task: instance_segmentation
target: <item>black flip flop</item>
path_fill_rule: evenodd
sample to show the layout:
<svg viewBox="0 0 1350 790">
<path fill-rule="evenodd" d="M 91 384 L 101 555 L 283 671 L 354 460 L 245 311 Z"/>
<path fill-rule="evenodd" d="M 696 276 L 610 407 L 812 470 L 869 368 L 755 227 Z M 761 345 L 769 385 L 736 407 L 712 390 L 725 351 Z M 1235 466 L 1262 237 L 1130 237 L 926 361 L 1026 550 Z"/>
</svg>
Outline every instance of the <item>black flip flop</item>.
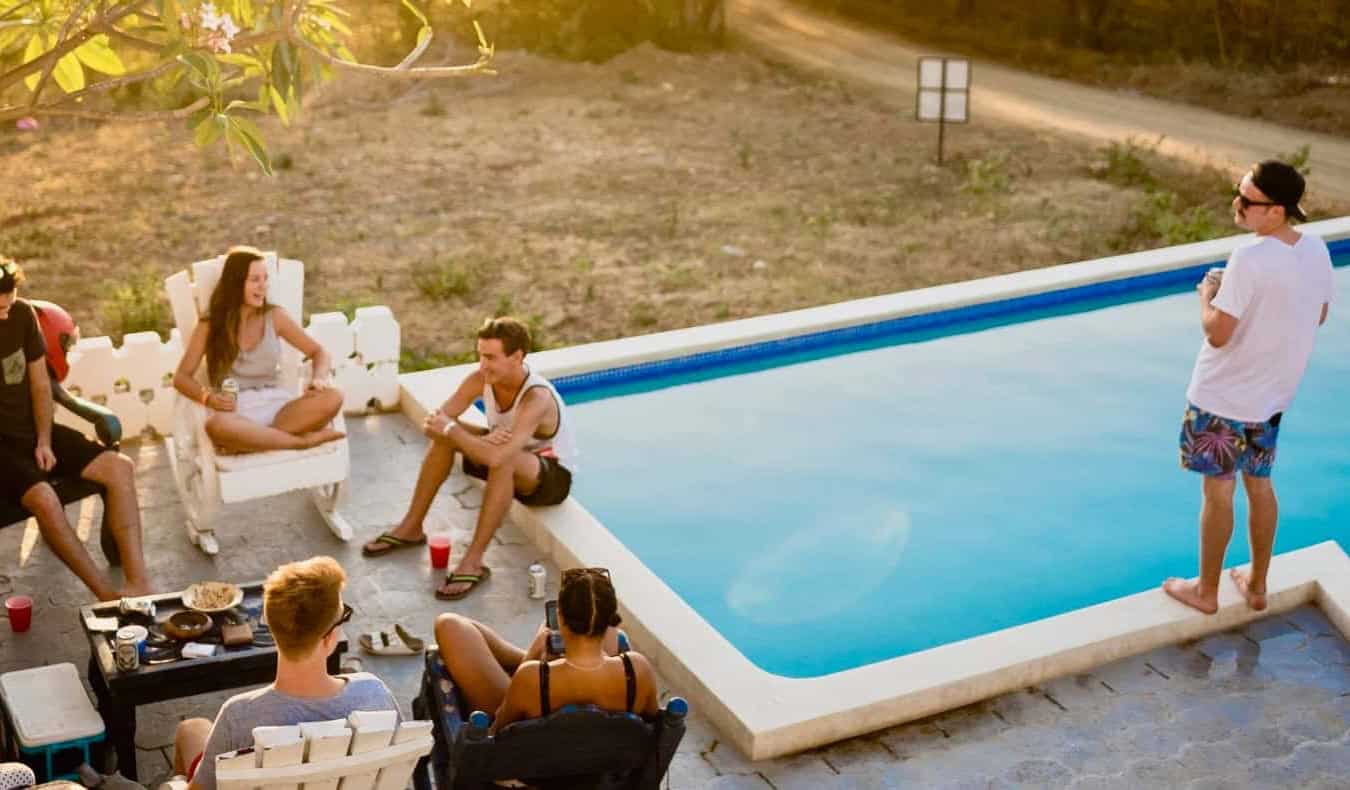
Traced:
<svg viewBox="0 0 1350 790">
<path fill-rule="evenodd" d="M 392 547 L 384 550 L 371 551 L 368 546 L 363 546 L 362 551 L 363 555 L 369 557 L 383 556 L 402 548 L 425 545 L 427 540 L 425 535 L 416 540 L 401 539 L 390 532 L 384 532 L 371 542 L 385 544 Z"/>
</svg>

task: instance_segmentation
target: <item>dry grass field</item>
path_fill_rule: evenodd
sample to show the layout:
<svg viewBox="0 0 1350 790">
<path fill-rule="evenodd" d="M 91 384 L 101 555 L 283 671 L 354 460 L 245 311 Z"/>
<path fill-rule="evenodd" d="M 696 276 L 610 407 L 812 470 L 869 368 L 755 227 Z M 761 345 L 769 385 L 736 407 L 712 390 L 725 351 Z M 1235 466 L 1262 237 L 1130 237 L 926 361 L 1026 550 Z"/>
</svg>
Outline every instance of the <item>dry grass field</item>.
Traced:
<svg viewBox="0 0 1350 790">
<path fill-rule="evenodd" d="M 292 129 L 265 123 L 278 172 L 270 179 L 217 148 L 199 152 L 181 128 L 127 125 L 50 125 L 35 134 L 0 131 L 0 153 L 7 189 L 0 224 L 0 250 L 21 260 L 31 273 L 30 296 L 58 301 L 74 311 L 86 336 L 170 326 L 159 280 L 187 263 L 244 242 L 306 261 L 306 311 L 346 310 L 368 302 L 389 304 L 404 327 L 405 368 L 444 364 L 469 354 L 471 330 L 487 314 L 514 313 L 528 318 L 547 347 L 713 322 L 1232 233 L 1225 191 L 1234 174 L 1182 168 L 1130 143 L 1100 149 L 1059 134 L 977 124 L 950 131 L 946 165 L 934 165 L 935 128 L 911 123 L 885 97 L 806 76 L 736 51 L 684 56 L 644 46 L 603 65 L 566 63 L 515 52 L 499 56 L 500 76 L 421 86 L 347 80 L 327 86 Z M 1323 206 L 1318 214 L 1350 213 L 1346 206 Z"/>
</svg>

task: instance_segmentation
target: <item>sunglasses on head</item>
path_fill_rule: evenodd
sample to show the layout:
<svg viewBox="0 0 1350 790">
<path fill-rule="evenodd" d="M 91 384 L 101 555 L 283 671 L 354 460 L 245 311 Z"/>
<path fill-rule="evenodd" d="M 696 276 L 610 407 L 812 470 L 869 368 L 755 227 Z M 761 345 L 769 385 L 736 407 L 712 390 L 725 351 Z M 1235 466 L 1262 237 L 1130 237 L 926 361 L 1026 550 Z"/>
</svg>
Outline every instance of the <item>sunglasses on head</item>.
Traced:
<svg viewBox="0 0 1350 790">
<path fill-rule="evenodd" d="M 350 621 L 354 613 L 354 609 L 348 604 L 343 602 L 343 612 L 337 621 L 326 631 L 324 636 L 326 637 L 336 629 Z"/>
<path fill-rule="evenodd" d="M 1241 193 L 1239 184 L 1234 184 L 1232 188 L 1234 196 L 1238 199 L 1240 206 L 1244 210 L 1253 206 L 1276 206 L 1281 204 L 1269 201 L 1259 201 L 1250 199 Z"/>
<path fill-rule="evenodd" d="M 589 567 L 585 568 L 571 568 L 563 570 L 561 578 L 564 584 L 571 580 L 587 576 L 602 576 L 607 579 L 611 578 L 608 568 L 596 567 Z"/>
</svg>

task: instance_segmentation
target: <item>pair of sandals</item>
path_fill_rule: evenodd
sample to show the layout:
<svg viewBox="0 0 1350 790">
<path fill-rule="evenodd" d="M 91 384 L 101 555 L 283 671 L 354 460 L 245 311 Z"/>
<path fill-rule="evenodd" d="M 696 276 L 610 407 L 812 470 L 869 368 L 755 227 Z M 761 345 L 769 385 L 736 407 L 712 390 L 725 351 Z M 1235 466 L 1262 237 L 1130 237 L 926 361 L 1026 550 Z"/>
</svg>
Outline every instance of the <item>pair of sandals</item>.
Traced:
<svg viewBox="0 0 1350 790">
<path fill-rule="evenodd" d="M 393 633 L 382 631 L 361 634 L 358 641 L 363 652 L 378 656 L 400 656 L 421 655 L 426 649 L 426 641 L 411 634 L 400 624 L 393 625 Z"/>
<path fill-rule="evenodd" d="M 469 585 L 458 592 L 450 593 L 439 589 L 434 593 L 437 600 L 452 601 L 463 599 L 491 576 L 491 568 L 481 565 L 479 573 L 465 573 L 447 572 L 445 579 L 445 584 L 465 583 Z M 363 547 L 362 554 L 369 557 L 382 556 L 403 548 L 423 546 L 427 541 L 425 534 L 414 541 L 398 537 L 389 532 L 384 532 L 371 542 L 390 547 L 372 551 L 369 546 Z"/>
</svg>

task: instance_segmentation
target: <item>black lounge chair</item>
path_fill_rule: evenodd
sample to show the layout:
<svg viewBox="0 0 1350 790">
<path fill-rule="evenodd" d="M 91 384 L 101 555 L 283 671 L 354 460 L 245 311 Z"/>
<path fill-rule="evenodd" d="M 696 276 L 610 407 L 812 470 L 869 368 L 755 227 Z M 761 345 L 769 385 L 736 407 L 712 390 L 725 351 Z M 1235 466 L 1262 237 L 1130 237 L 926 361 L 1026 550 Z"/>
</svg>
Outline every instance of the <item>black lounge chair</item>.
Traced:
<svg viewBox="0 0 1350 790">
<path fill-rule="evenodd" d="M 687 702 L 675 696 L 650 720 L 631 713 L 611 712 L 592 706 L 565 706 L 546 717 L 512 723 L 494 736 L 488 734 L 489 715 L 479 710 L 465 716 L 466 705 L 434 648 L 427 652 L 421 691 L 413 703 L 414 716 L 433 720 L 434 747 L 414 774 L 415 790 L 430 790 L 433 778 L 437 790 L 496 790 L 495 780 L 515 779 L 545 790 L 658 790 L 684 732 Z"/>
<path fill-rule="evenodd" d="M 106 448 L 115 450 L 119 448 L 122 431 L 120 421 L 112 411 L 103 406 L 71 395 L 52 376 L 51 383 L 53 398 L 56 404 L 68 410 L 93 425 L 100 443 Z M 78 477 L 62 477 L 51 480 L 54 490 L 62 503 L 67 504 L 95 495 L 102 497 L 106 494 L 103 486 Z M 120 555 L 111 531 L 107 525 L 107 509 L 105 505 L 103 512 L 103 521 L 100 531 L 100 545 L 108 562 L 115 566 L 120 564 Z M 0 502 L 0 528 L 26 521 L 32 514 L 18 503 Z"/>
</svg>

